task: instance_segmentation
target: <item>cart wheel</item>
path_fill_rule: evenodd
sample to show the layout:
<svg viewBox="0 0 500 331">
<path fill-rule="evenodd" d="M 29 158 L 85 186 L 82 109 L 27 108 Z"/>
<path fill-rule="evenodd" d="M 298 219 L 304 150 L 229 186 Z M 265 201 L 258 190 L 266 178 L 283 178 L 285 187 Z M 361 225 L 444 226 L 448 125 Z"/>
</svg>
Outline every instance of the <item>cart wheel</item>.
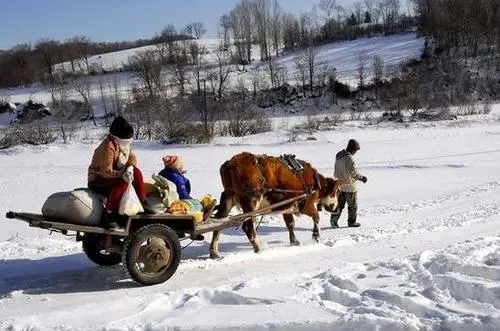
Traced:
<svg viewBox="0 0 500 331">
<path fill-rule="evenodd" d="M 132 278 L 135 281 L 143 285 L 153 285 L 165 282 L 174 274 L 180 262 L 181 256 L 181 248 L 178 236 L 174 230 L 162 224 L 151 224 L 140 228 L 135 232 L 129 235 L 125 241 L 122 257 L 123 266 Z"/>
<path fill-rule="evenodd" d="M 102 236 L 94 234 L 87 233 L 83 236 L 82 243 L 82 247 L 83 251 L 90 260 L 95 263 L 101 266 L 111 266 L 116 265 L 120 263 L 122 258 L 121 252 L 117 250 L 110 252 L 106 250 L 105 246 L 105 238 Z M 116 244 L 116 247 L 122 246 L 118 239 L 113 238 L 113 244 Z"/>
</svg>

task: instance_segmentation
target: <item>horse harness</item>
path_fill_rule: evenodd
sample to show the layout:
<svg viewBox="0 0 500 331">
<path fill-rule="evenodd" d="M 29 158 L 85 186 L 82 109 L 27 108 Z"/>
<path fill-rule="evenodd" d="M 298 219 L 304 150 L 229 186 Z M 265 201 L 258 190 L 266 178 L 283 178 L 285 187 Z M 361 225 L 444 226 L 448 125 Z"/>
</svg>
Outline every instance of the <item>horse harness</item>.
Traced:
<svg viewBox="0 0 500 331">
<path fill-rule="evenodd" d="M 263 175 L 260 162 L 266 157 L 272 157 L 265 155 L 255 156 L 255 163 L 259 171 L 264 189 L 257 191 L 249 191 L 246 193 L 250 195 L 257 192 L 262 194 L 271 193 L 288 193 L 307 194 L 307 197 L 303 197 L 298 201 L 299 205 L 299 209 L 302 209 L 301 204 L 305 204 L 306 199 L 315 192 L 315 189 L 321 190 L 321 184 L 316 169 L 312 168 L 313 172 L 314 186 L 311 188 L 307 186 L 303 174 L 305 168 L 304 166 L 305 162 L 301 160 L 296 160 L 295 155 L 289 154 L 284 154 L 277 158 L 284 165 L 295 174 L 299 174 L 305 189 L 301 191 L 299 190 L 291 190 L 268 187 L 264 175 Z M 260 220 L 257 225 L 256 230 L 258 230 L 262 221 L 264 215 L 262 215 Z"/>
<path fill-rule="evenodd" d="M 282 164 L 295 174 L 300 175 L 304 189 L 305 190 L 293 190 L 283 189 L 268 187 L 264 176 L 262 172 L 260 161 L 265 157 L 271 157 L 264 154 L 261 156 L 257 156 L 255 161 L 260 173 L 262 181 L 264 188 L 262 194 L 271 193 L 293 193 L 304 194 L 310 195 L 314 193 L 315 189 L 321 190 L 321 184 L 317 172 L 312 166 L 313 174 L 314 185 L 311 189 L 306 183 L 303 175 L 305 168 L 305 162 L 301 160 L 296 160 L 295 155 L 289 154 L 283 154 L 277 158 Z"/>
</svg>

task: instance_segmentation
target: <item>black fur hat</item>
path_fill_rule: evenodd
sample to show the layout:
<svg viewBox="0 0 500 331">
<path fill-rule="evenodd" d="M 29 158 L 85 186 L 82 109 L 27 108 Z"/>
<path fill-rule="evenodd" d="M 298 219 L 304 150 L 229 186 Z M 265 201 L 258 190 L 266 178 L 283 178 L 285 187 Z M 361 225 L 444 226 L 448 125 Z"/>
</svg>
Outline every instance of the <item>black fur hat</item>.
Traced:
<svg viewBox="0 0 500 331">
<path fill-rule="evenodd" d="M 354 139 L 350 139 L 347 146 L 347 151 L 355 151 L 360 150 L 360 146 L 358 142 Z"/>
<path fill-rule="evenodd" d="M 117 116 L 113 121 L 110 126 L 110 127 L 109 131 L 111 135 L 115 136 L 121 139 L 128 139 L 133 138 L 134 130 L 132 126 L 124 117 L 120 116 Z"/>
</svg>

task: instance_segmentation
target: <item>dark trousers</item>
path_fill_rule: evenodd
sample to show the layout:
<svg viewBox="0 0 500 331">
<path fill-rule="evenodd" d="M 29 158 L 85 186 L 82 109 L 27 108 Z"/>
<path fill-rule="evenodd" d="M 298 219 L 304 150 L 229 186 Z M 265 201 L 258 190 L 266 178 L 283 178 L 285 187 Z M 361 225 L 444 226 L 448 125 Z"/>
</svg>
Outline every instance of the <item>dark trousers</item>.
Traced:
<svg viewBox="0 0 500 331">
<path fill-rule="evenodd" d="M 341 215 L 342 211 L 347 203 L 348 207 L 348 224 L 355 224 L 357 217 L 357 192 L 343 192 L 341 191 L 339 195 L 338 208 L 338 214 L 331 214 L 330 220 L 332 224 L 338 225 L 338 221 Z"/>
</svg>

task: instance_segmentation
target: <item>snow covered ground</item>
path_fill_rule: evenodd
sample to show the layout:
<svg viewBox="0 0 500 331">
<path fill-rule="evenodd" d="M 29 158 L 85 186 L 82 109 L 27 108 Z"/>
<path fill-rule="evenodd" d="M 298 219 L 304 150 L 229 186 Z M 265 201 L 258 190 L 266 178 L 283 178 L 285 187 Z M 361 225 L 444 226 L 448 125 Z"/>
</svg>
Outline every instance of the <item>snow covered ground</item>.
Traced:
<svg viewBox="0 0 500 331">
<path fill-rule="evenodd" d="M 230 156 L 243 150 L 274 155 L 291 153 L 310 162 L 323 174 L 332 176 L 334 155 L 353 137 L 360 141 L 361 149 L 356 156 L 359 170 L 368 177 L 368 183 L 359 185 L 359 228 L 347 228 L 345 212 L 337 230 L 330 229 L 328 213 L 321 212 L 321 243 L 312 242 L 312 221 L 302 216 L 296 221 L 296 233 L 303 246 L 289 248 L 287 231 L 279 216 L 265 217 L 258 232 L 263 248 L 261 254 L 254 254 L 241 229 L 227 229 L 221 237 L 220 252 L 225 258 L 217 262 L 208 259 L 209 233 L 204 242 L 196 242 L 183 250 L 183 259 L 175 275 L 167 283 L 143 288 L 126 278 L 121 266 L 107 268 L 95 266 L 82 253 L 79 244 L 64 236 L 29 227 L 22 222 L 4 219 L 3 214 L 9 210 L 39 212 L 46 197 L 54 192 L 85 186 L 86 170 L 97 141 L 68 145 L 54 145 L 46 147 L 20 147 L 0 152 L 0 203 L 2 207 L 0 239 L 0 330 L 7 330 L 292 330 L 499 330 L 500 323 L 500 105 L 495 105 L 491 114 L 465 117 L 454 121 L 375 126 L 343 125 L 339 130 L 314 134 L 316 141 L 287 142 L 282 121 L 275 132 L 243 138 L 222 138 L 210 145 L 192 146 L 161 145 L 139 142 L 134 143 L 141 167 L 146 175 L 160 171 L 162 155 L 175 153 L 184 157 L 195 196 L 211 193 L 217 197 L 222 189 L 217 169 Z"/>
</svg>

